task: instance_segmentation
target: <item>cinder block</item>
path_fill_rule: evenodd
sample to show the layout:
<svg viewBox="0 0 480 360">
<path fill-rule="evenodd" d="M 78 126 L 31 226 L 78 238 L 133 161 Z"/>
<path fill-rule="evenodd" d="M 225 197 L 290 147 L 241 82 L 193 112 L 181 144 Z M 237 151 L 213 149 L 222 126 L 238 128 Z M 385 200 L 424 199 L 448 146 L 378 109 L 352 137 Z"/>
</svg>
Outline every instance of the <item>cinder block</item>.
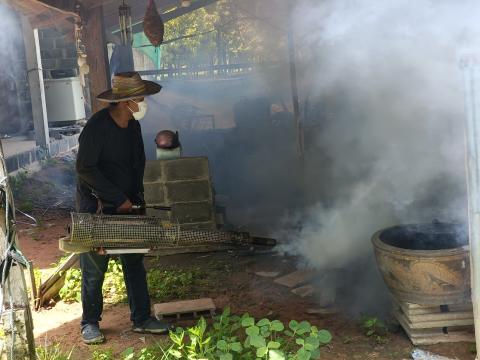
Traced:
<svg viewBox="0 0 480 360">
<path fill-rule="evenodd" d="M 72 69 L 77 68 L 78 64 L 76 59 L 60 59 L 62 60 L 57 60 L 59 70 L 60 69 Z"/>
<path fill-rule="evenodd" d="M 204 157 L 188 157 L 176 159 L 161 161 L 166 181 L 189 180 L 208 179 L 210 178 L 208 158 Z"/>
<path fill-rule="evenodd" d="M 18 170 L 19 166 L 18 165 L 18 160 L 16 156 L 12 156 L 5 159 L 6 166 L 8 173 Z"/>
<path fill-rule="evenodd" d="M 48 70 L 55 69 L 56 65 L 56 60 L 50 59 L 43 59 L 42 61 L 42 65 L 43 69 Z"/>
<path fill-rule="evenodd" d="M 159 182 L 145 182 L 144 185 L 144 195 L 145 201 L 147 204 L 154 205 L 160 205 L 165 203 L 165 193 L 163 184 Z"/>
<path fill-rule="evenodd" d="M 21 167 L 25 167 L 29 165 L 31 163 L 30 158 L 30 152 L 28 151 L 26 152 L 24 152 L 17 155 L 18 157 L 19 166 Z"/>
<path fill-rule="evenodd" d="M 42 38 L 44 39 L 40 39 L 40 46 L 41 50 L 47 50 L 54 49 L 55 47 L 55 42 L 53 38 Z"/>
<path fill-rule="evenodd" d="M 154 209 L 148 209 L 147 207 L 146 211 L 146 215 L 149 216 L 151 216 L 165 220 L 169 221 L 171 216 L 171 212 L 169 211 L 160 210 Z"/>
<path fill-rule="evenodd" d="M 63 51 L 62 57 L 67 58 L 76 58 L 77 54 L 75 46 L 69 46 L 62 50 L 62 53 Z"/>
<path fill-rule="evenodd" d="M 167 182 L 166 185 L 167 199 L 168 203 L 190 202 L 203 201 L 208 201 L 213 202 L 212 191 L 212 186 L 210 181 L 206 180 L 196 180 L 192 181 L 183 181 Z"/>
<path fill-rule="evenodd" d="M 212 204 L 208 202 L 198 202 L 196 203 L 178 203 L 172 205 L 172 209 L 171 220 L 177 222 L 181 224 L 190 223 L 196 223 L 214 221 L 214 213 Z"/>
<path fill-rule="evenodd" d="M 55 59 L 63 57 L 63 53 L 61 49 L 46 49 L 41 51 L 41 55 L 42 59 Z"/>
<path fill-rule="evenodd" d="M 43 29 L 39 32 L 42 34 L 42 38 L 56 38 L 60 36 L 61 36 L 60 32 L 53 28 L 46 28 L 48 29 Z"/>
<path fill-rule="evenodd" d="M 62 48 L 66 46 L 66 42 L 64 37 L 60 37 L 55 39 L 55 47 L 58 48 Z"/>
<path fill-rule="evenodd" d="M 144 174 L 144 181 L 147 182 L 156 182 L 161 180 L 162 176 L 162 169 L 161 162 L 159 161 L 147 161 L 146 164 Z"/>
</svg>

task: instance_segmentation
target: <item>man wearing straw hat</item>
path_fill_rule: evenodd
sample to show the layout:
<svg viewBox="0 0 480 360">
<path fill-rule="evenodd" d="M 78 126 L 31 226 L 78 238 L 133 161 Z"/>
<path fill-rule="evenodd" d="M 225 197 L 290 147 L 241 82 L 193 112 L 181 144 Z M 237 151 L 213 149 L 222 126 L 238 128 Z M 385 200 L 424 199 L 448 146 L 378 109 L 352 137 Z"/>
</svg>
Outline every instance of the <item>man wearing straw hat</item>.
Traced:
<svg viewBox="0 0 480 360">
<path fill-rule="evenodd" d="M 117 73 L 112 79 L 112 89 L 98 95 L 97 99 L 109 103 L 109 107 L 94 114 L 88 121 L 79 138 L 79 147 L 76 166 L 78 182 L 77 187 L 77 211 L 87 213 L 123 214 L 131 212 L 133 204 L 143 204 L 143 176 L 145 164 L 144 147 L 139 120 L 146 114 L 147 106 L 144 97 L 160 92 L 161 86 L 153 82 L 142 80 L 137 72 Z M 82 272 L 82 291 L 81 295 L 83 311 L 81 325 L 83 341 L 87 344 L 102 343 L 105 339 L 99 327 L 103 306 L 102 286 L 109 259 L 102 251 L 80 254 L 80 265 Z M 168 325 L 157 320 L 151 316 L 150 302 L 142 254 L 125 254 L 119 256 L 122 263 L 134 332 L 161 334 L 169 331 Z"/>
</svg>

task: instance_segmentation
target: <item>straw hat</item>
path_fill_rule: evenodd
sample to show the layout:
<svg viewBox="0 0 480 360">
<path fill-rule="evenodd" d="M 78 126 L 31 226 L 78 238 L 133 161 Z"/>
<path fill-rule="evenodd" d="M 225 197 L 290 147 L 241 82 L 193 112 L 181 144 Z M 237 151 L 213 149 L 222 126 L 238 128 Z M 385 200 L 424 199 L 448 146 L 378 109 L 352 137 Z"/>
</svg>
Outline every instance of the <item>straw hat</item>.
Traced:
<svg viewBox="0 0 480 360">
<path fill-rule="evenodd" d="M 112 89 L 106 91 L 98 95 L 97 100 L 105 102 L 115 102 L 124 101 L 155 94 L 159 92 L 162 87 L 157 83 L 145 80 L 142 80 L 138 72 L 124 72 L 115 74 L 112 80 Z"/>
</svg>

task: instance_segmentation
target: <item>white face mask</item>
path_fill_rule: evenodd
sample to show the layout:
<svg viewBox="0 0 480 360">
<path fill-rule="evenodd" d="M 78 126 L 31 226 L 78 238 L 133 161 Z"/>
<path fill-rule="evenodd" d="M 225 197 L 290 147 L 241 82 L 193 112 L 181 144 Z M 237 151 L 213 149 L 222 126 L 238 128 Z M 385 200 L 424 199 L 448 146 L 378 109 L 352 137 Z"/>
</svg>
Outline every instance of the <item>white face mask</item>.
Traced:
<svg viewBox="0 0 480 360">
<path fill-rule="evenodd" d="M 135 120 L 141 120 L 145 115 L 147 111 L 148 107 L 148 105 L 146 101 L 144 100 L 140 102 L 136 102 L 133 100 L 131 100 L 135 103 L 136 103 L 139 109 L 139 111 L 135 112 L 129 107 L 128 108 L 132 113 L 133 116 Z"/>
</svg>

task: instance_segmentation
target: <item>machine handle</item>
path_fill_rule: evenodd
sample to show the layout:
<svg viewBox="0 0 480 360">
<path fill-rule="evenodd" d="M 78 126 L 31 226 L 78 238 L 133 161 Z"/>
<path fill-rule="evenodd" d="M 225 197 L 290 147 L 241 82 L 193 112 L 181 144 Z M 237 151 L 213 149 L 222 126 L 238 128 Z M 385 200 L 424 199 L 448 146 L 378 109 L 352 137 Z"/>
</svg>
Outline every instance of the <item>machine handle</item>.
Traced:
<svg viewBox="0 0 480 360">
<path fill-rule="evenodd" d="M 251 237 L 251 240 L 252 244 L 257 245 L 264 246 L 268 246 L 272 247 L 277 245 L 277 241 L 275 239 L 262 237 Z"/>
</svg>

